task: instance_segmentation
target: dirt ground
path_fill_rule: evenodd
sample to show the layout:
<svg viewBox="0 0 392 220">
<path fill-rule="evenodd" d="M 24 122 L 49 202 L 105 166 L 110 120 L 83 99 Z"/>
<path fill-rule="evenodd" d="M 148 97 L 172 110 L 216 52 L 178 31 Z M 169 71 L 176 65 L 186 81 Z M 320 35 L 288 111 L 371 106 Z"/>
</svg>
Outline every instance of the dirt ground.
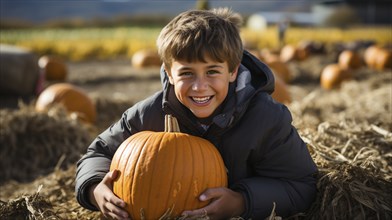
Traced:
<svg viewBox="0 0 392 220">
<path fill-rule="evenodd" d="M 300 62 L 290 62 L 289 67 L 293 74 L 293 81 L 288 85 L 293 101 L 287 105 L 293 116 L 293 124 L 297 127 L 300 134 L 308 144 L 312 155 L 320 169 L 317 200 L 308 213 L 295 218 L 303 219 L 392 219 L 392 70 L 376 71 L 363 67 L 355 71 L 354 78 L 339 89 L 328 91 L 320 88 L 319 79 L 322 68 L 327 64 L 335 61 L 337 57 L 319 55 Z M 83 126 L 60 110 L 48 114 L 36 113 L 30 103 L 15 110 L 0 109 L 0 117 L 2 122 L 0 135 L 2 176 L 0 186 L 0 219 L 98 219 L 100 215 L 81 208 L 76 202 L 73 191 L 74 185 L 75 163 L 85 151 L 92 138 L 119 118 L 124 110 L 140 100 L 161 89 L 159 67 L 140 69 L 132 68 L 130 59 L 123 59 L 105 61 L 67 62 L 69 75 L 67 81 L 84 89 L 96 104 L 98 115 L 98 122 L 92 126 Z"/>
<path fill-rule="evenodd" d="M 152 67 L 141 69 L 139 69 L 132 67 L 130 59 L 123 58 L 121 59 L 106 61 L 96 61 L 74 62 L 70 62 L 67 64 L 69 73 L 67 82 L 68 81 L 83 88 L 92 98 L 115 99 L 126 99 L 134 101 L 140 100 L 154 93 L 162 88 L 160 82 L 159 71 L 159 67 Z"/>
</svg>

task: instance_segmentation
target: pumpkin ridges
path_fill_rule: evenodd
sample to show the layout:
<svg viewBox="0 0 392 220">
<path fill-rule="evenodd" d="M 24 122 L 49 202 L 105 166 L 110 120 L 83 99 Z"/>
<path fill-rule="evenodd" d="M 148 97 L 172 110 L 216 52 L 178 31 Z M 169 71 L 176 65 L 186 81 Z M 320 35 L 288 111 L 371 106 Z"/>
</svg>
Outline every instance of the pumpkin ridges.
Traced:
<svg viewBox="0 0 392 220">
<path fill-rule="evenodd" d="M 210 152 L 209 150 L 208 154 L 214 157 L 213 160 L 210 160 L 213 165 L 211 165 L 215 168 L 212 170 L 217 170 L 222 168 L 217 164 L 216 160 L 218 160 L 218 158 L 216 156 L 214 150 L 216 149 L 210 148 Z M 216 179 L 215 178 L 216 182 L 212 183 L 216 185 L 220 184 L 220 182 L 217 182 L 220 180 Z M 219 175 L 219 173 L 214 173 L 211 175 Z"/>
<path fill-rule="evenodd" d="M 160 144 L 154 146 L 159 146 L 158 151 L 160 153 L 156 152 L 155 162 L 157 165 L 151 167 L 158 168 L 158 172 L 151 172 L 152 175 L 157 173 L 160 175 L 165 175 L 165 179 L 166 180 L 170 180 L 172 181 L 164 181 L 163 183 L 161 178 L 155 178 L 152 182 L 151 189 L 160 189 L 158 190 L 154 190 L 155 195 L 159 194 L 160 195 L 166 194 L 166 201 L 160 201 L 167 205 L 171 205 L 173 199 L 169 196 L 172 189 L 172 183 L 176 181 L 174 178 L 176 173 L 172 172 L 168 173 L 163 173 L 164 168 L 158 164 L 163 164 L 164 161 L 165 166 L 172 168 L 169 170 L 174 170 L 175 165 L 174 154 L 172 154 L 172 150 L 167 149 L 172 148 L 176 149 L 178 147 L 172 144 L 174 138 L 173 133 L 169 133 L 163 132 L 158 139 L 160 140 Z M 163 215 L 167 210 L 162 210 L 162 205 L 156 202 L 155 207 L 151 208 L 155 212 L 154 216 Z M 162 189 L 162 185 L 167 186 Z M 145 219 L 150 219 L 147 215 Z M 170 175 L 170 178 L 167 176 L 166 175 Z"/>
<path fill-rule="evenodd" d="M 121 144 L 117 151 L 120 152 L 115 154 L 114 155 L 112 160 L 114 163 L 112 162 L 110 168 L 110 170 L 122 170 L 120 166 L 121 166 L 120 162 L 122 161 L 122 155 L 124 155 L 124 152 L 126 148 L 127 144 L 130 140 L 125 140 L 127 141 L 122 144 Z M 113 186 L 113 192 L 117 192 L 115 194 L 120 197 L 123 195 L 118 193 L 117 194 L 119 185 L 118 187 L 115 183 Z M 117 181 L 121 178 L 123 177 L 123 173 L 120 172 L 115 181 Z"/>
<path fill-rule="evenodd" d="M 129 188 L 131 193 L 139 192 L 133 189 L 138 187 L 137 183 L 139 182 L 134 180 L 140 176 L 136 174 L 136 167 L 140 160 L 142 160 L 143 149 L 146 149 L 145 145 L 147 145 L 150 139 L 151 134 L 144 132 L 140 132 L 136 135 L 133 135 L 132 142 L 129 142 L 130 147 L 130 155 L 127 159 L 125 164 L 124 173 L 128 173 L 128 176 L 123 175 L 123 180 L 125 187 L 122 188 L 123 194 L 126 198 L 136 198 L 134 195 L 128 196 L 126 192 Z M 139 214 L 140 210 L 136 210 L 137 206 L 135 206 L 136 201 L 130 199 L 127 204 L 129 206 L 133 213 Z M 140 146 L 132 143 L 142 143 Z M 136 160 L 130 162 L 128 160 Z M 133 219 L 137 216 L 132 216 Z"/>
<path fill-rule="evenodd" d="M 190 202 L 186 201 L 188 203 L 185 203 L 190 205 L 188 206 L 196 207 L 197 203 L 191 196 L 195 196 L 195 185 L 194 185 L 196 180 L 194 179 L 193 178 L 189 184 L 192 187 L 189 187 L 190 193 L 189 191 L 187 195 L 191 195 L 189 196 L 188 196 L 187 200 L 191 200 Z M 191 156 L 192 160 L 191 162 L 193 169 L 191 170 L 192 172 L 191 176 L 196 176 L 195 173 L 197 173 L 197 170 L 195 170 L 197 166 L 194 164 L 198 162 L 192 159 L 194 158 L 192 157 Z M 197 153 L 195 149 L 191 147 L 193 145 L 189 142 L 192 140 L 188 140 L 188 144 L 190 147 L 190 152 L 195 158 Z M 184 205 L 184 209 L 188 210 L 189 208 Z M 198 155 L 197 158 L 199 158 Z"/>
<path fill-rule="evenodd" d="M 200 183 L 204 183 L 205 176 L 211 176 L 211 169 L 207 169 L 207 166 L 203 166 L 203 173 L 206 175 L 202 175 L 200 180 L 198 182 L 197 192 L 194 193 L 194 196 L 197 197 L 203 192 L 198 191 L 201 188 Z M 198 143 L 198 147 L 197 149 L 201 159 L 205 163 L 210 163 L 210 162 L 206 156 L 201 149 L 200 145 L 202 144 Z M 208 151 L 208 148 L 207 149 Z"/>
<path fill-rule="evenodd" d="M 184 167 L 180 165 L 183 164 L 182 158 L 184 158 L 184 155 L 178 153 L 183 153 L 186 151 L 182 149 L 180 149 L 186 147 L 183 143 L 183 139 L 182 137 L 175 147 L 175 151 L 173 160 L 176 162 L 173 165 L 172 169 L 179 169 L 176 167 L 181 167 L 181 172 L 177 173 L 182 175 L 177 175 L 177 177 L 174 182 L 173 180 L 171 183 L 169 194 L 170 198 L 173 198 L 173 203 L 169 205 L 177 210 L 182 206 L 181 202 L 178 201 L 179 195 L 183 194 L 182 193 L 183 185 L 186 185 L 186 183 L 180 181 L 187 179 L 183 176 L 185 172 Z M 179 138 L 179 134 L 181 133 L 175 133 L 175 138 Z M 176 189 L 177 192 L 175 197 L 173 194 Z M 176 175 L 173 172 L 172 176 Z"/>
<path fill-rule="evenodd" d="M 120 162 L 121 161 L 122 161 L 123 156 L 126 149 L 126 146 L 129 144 L 122 144 L 118 150 L 119 150 L 120 154 L 115 154 L 112 161 L 117 161 L 117 163 L 112 164 L 110 170 L 116 169 L 118 170 L 122 170 L 122 168 Z M 113 187 L 113 192 L 117 192 L 119 191 L 118 187 L 120 187 L 116 184 L 114 184 Z M 124 176 L 122 173 L 119 173 L 116 180 L 114 181 L 116 181 Z M 123 197 L 123 193 L 120 194 L 122 195 L 118 195 L 116 196 Z M 125 143 L 127 143 L 126 141 Z M 120 159 L 121 157 L 121 160 Z"/>
<path fill-rule="evenodd" d="M 183 151 L 183 158 L 191 158 L 190 161 L 186 161 L 187 163 L 192 164 L 193 164 L 192 149 L 191 145 L 189 144 L 190 140 L 189 139 L 185 139 L 183 144 L 182 145 L 182 146 L 187 148 L 187 150 L 185 151 Z M 186 210 L 186 208 L 185 204 L 187 204 L 189 203 L 188 200 L 193 199 L 189 196 L 188 196 L 184 203 L 179 205 L 181 205 L 181 210 Z M 193 176 L 193 174 L 194 176 L 193 169 L 190 172 L 189 170 L 187 174 L 185 171 L 185 169 L 183 173 L 186 175 Z M 185 195 L 190 195 L 190 187 L 186 187 L 187 190 L 183 192 Z M 188 182 L 188 183 L 184 183 L 185 186 L 187 186 L 192 183 Z M 185 179 L 189 179 L 187 178 L 182 178 Z M 190 155 L 192 156 L 189 156 Z"/>
<path fill-rule="evenodd" d="M 159 152 L 162 145 L 164 135 L 161 133 L 155 135 L 151 135 L 151 139 L 150 141 L 152 142 L 151 146 L 157 146 L 155 147 L 150 149 L 150 155 L 159 155 L 158 152 Z M 150 199 L 154 197 L 154 189 L 157 187 L 156 184 L 159 181 L 154 181 L 154 177 L 153 175 L 149 175 L 147 179 L 146 177 L 146 182 L 150 183 L 151 185 L 146 186 L 145 184 L 144 187 L 146 187 L 146 191 L 145 195 L 141 195 L 145 197 L 144 201 L 148 202 Z M 157 167 L 156 163 L 158 160 L 158 158 L 155 158 L 155 160 L 149 160 L 151 172 L 151 174 L 157 173 L 160 174 L 160 172 L 156 172 Z M 155 212 L 158 208 L 153 206 L 156 204 L 153 204 L 151 208 Z M 146 219 L 149 219 L 148 213 L 144 215 Z M 141 192 L 145 191 L 143 188 L 139 191 Z M 140 207 L 145 209 L 144 205 Z M 146 143 L 150 145 L 150 142 Z M 159 182 L 160 185 L 163 182 Z"/>
<path fill-rule="evenodd" d="M 209 149 L 208 153 L 207 151 L 206 154 L 209 158 L 208 159 L 212 161 L 215 161 L 216 158 L 213 158 L 215 157 L 211 154 L 213 153 L 212 149 Z M 216 169 L 217 167 L 215 162 L 214 165 L 214 169 L 208 169 L 211 171 L 208 173 L 212 175 L 206 175 L 209 176 L 215 176 L 219 174 L 216 173 L 212 173 L 212 170 L 218 170 Z M 215 185 L 217 183 L 215 182 L 213 183 L 211 183 Z"/>
<path fill-rule="evenodd" d="M 132 139 L 128 139 L 124 142 L 122 143 L 117 151 L 118 151 L 120 151 L 121 155 L 119 157 L 118 162 L 114 164 L 113 168 L 111 166 L 111 170 L 113 169 L 117 169 L 120 170 L 120 174 L 116 181 L 118 181 L 123 182 L 124 180 L 125 172 L 121 172 L 121 170 L 124 170 L 127 162 L 124 162 L 124 158 L 127 154 L 124 153 L 128 151 L 133 149 L 128 147 L 128 145 L 134 140 Z M 126 198 L 124 190 L 120 185 L 114 184 L 113 186 L 113 190 L 117 196 L 121 198 Z M 124 203 L 125 202 L 128 207 L 129 205 L 129 201 L 125 199 L 124 199 Z M 117 152 L 116 153 L 113 158 L 112 161 L 116 161 L 117 155 L 116 157 Z M 123 184 L 127 186 L 127 183 Z M 126 158 L 125 158 L 125 159 L 129 160 Z"/>
<path fill-rule="evenodd" d="M 134 213 L 137 215 L 140 215 L 140 211 L 139 207 L 145 209 L 148 203 L 149 199 L 144 193 L 145 192 L 144 188 L 147 187 L 148 190 L 155 189 L 149 185 L 144 185 L 140 183 L 140 181 L 134 179 L 139 179 L 142 177 L 146 179 L 149 179 L 149 183 L 154 183 L 152 174 L 155 172 L 144 172 L 147 166 L 142 167 L 142 169 L 137 170 L 133 167 L 134 172 L 132 175 L 133 178 L 129 178 L 130 180 L 132 179 L 132 187 L 131 192 L 134 192 L 136 196 L 133 196 L 133 198 L 145 198 L 138 204 L 135 203 L 139 201 L 133 201 Z M 156 155 L 159 148 L 157 149 L 156 145 L 152 144 L 155 139 L 159 141 L 162 136 L 162 133 L 158 133 L 154 134 L 144 132 L 145 135 L 141 138 L 144 143 L 140 145 L 140 151 L 136 154 L 137 158 L 136 162 L 133 163 L 140 168 L 139 163 L 146 165 L 145 161 L 147 155 Z M 151 160 L 148 158 L 148 162 L 155 164 L 158 160 Z M 148 214 L 150 213 L 145 213 L 145 218 L 149 220 Z M 144 147 L 146 146 L 154 146 L 152 147 Z M 152 166 L 153 170 L 156 166 Z M 141 172 L 142 175 L 138 174 Z M 141 190 L 134 190 L 139 189 Z"/>
<path fill-rule="evenodd" d="M 216 162 L 219 167 L 220 167 L 221 171 L 219 174 L 222 175 L 219 178 L 220 181 L 218 185 L 227 186 L 228 186 L 227 171 L 224 161 L 222 157 L 218 157 L 217 155 L 213 155 L 216 157 Z M 214 149 L 218 155 L 220 155 L 220 151 L 219 153 L 218 149 Z"/>
</svg>

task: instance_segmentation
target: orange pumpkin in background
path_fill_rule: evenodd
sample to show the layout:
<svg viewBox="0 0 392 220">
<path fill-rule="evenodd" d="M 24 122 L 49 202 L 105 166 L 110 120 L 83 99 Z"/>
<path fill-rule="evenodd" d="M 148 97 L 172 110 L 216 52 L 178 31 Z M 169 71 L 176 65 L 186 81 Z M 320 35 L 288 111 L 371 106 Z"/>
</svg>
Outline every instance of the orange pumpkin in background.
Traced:
<svg viewBox="0 0 392 220">
<path fill-rule="evenodd" d="M 193 136 L 179 132 L 179 127 L 175 118 L 166 114 L 165 123 L 165 131 L 161 132 L 147 131 L 142 131 L 131 136 L 122 143 L 114 155 L 111 165 L 110 170 L 119 170 L 120 174 L 113 184 L 113 192 L 127 203 L 126 209 L 130 215 L 131 219 L 161 219 L 162 216 L 179 217 L 184 210 L 194 210 L 205 206 L 209 202 L 201 202 L 198 198 L 201 193 L 208 188 L 215 187 L 223 187 L 227 186 L 227 176 L 225 166 L 219 153 L 215 147 L 208 141 L 199 137 Z"/>
<path fill-rule="evenodd" d="M 265 61 L 263 56 L 262 55 L 260 50 L 256 49 L 246 49 L 247 51 L 258 59 L 263 62 Z"/>
<path fill-rule="evenodd" d="M 280 60 L 284 62 L 288 62 L 296 60 L 296 47 L 293 45 L 287 44 L 281 49 L 280 54 Z"/>
<path fill-rule="evenodd" d="M 292 100 L 287 84 L 279 77 L 277 76 L 275 76 L 275 89 L 273 93 L 271 94 L 272 98 L 281 103 L 285 104 L 289 104 Z"/>
<path fill-rule="evenodd" d="M 374 67 L 376 70 L 380 70 L 391 69 L 392 67 L 392 51 L 385 48 L 380 48 L 382 49 L 377 50 L 375 57 L 374 63 Z"/>
<path fill-rule="evenodd" d="M 157 51 L 148 49 L 144 49 L 136 52 L 133 54 L 131 62 L 133 67 L 138 68 L 153 67 L 157 67 L 161 66 L 162 63 L 158 53 Z"/>
<path fill-rule="evenodd" d="M 277 48 L 277 50 L 274 50 L 265 48 L 260 51 L 261 58 L 262 56 L 262 61 L 265 62 L 263 61 L 267 62 L 271 60 L 280 60 L 280 52 Z"/>
<path fill-rule="evenodd" d="M 279 77 L 286 83 L 287 83 L 291 82 L 293 77 L 291 72 L 287 64 L 277 59 L 269 58 L 271 59 L 269 59 L 265 61 L 268 66 L 270 67 L 274 74 L 275 75 Z"/>
<path fill-rule="evenodd" d="M 304 48 L 293 45 L 287 44 L 281 49 L 280 56 L 280 60 L 286 63 L 288 62 L 295 61 L 300 61 L 304 60 L 309 56 L 309 52 Z"/>
<path fill-rule="evenodd" d="M 85 122 L 93 124 L 96 119 L 96 110 L 95 106 L 93 102 L 84 91 L 77 87 L 68 83 L 58 83 L 50 86 L 43 90 L 39 96 L 35 104 L 35 109 L 40 112 L 49 111 L 53 106 L 58 105 L 62 105 L 66 109 L 68 113 L 76 115 L 80 119 Z"/>
<path fill-rule="evenodd" d="M 343 69 L 339 64 L 330 64 L 323 68 L 320 79 L 321 87 L 328 90 L 340 87 L 340 86 L 343 81 L 350 80 L 352 77 L 352 73 L 351 71 L 347 69 Z"/>
<path fill-rule="evenodd" d="M 68 72 L 67 67 L 64 61 L 59 57 L 51 55 L 44 55 L 38 60 L 38 64 L 46 79 L 50 81 L 52 80 L 55 81 L 65 81 L 67 77 Z"/>
<path fill-rule="evenodd" d="M 364 60 L 366 64 L 369 68 L 379 70 L 383 70 L 392 68 L 392 54 L 391 50 L 377 45 L 372 45 L 374 46 L 370 46 L 365 50 L 364 55 Z"/>
<path fill-rule="evenodd" d="M 351 50 L 345 50 L 340 53 L 338 59 L 338 64 L 344 69 L 357 69 L 361 67 L 362 65 L 362 59 L 360 55 L 356 52 Z"/>
</svg>

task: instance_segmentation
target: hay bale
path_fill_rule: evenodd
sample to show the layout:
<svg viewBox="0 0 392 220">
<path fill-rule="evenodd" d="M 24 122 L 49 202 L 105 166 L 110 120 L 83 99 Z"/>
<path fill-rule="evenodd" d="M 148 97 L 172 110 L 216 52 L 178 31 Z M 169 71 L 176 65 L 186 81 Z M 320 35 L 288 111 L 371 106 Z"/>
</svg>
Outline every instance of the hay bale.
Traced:
<svg viewBox="0 0 392 220">
<path fill-rule="evenodd" d="M 35 54 L 25 49 L 9 45 L 0 44 L 0 78 L 3 80 L 0 80 L 0 94 L 9 95 L 27 96 L 31 95 L 35 95 L 37 83 L 39 78 L 39 74 L 38 59 Z"/>
<path fill-rule="evenodd" d="M 76 169 L 76 165 L 74 165 L 65 170 L 57 169 L 48 175 L 37 178 L 36 180 L 30 183 L 18 184 L 12 182 L 1 187 L 6 193 L 2 194 L 0 200 L 5 200 L 0 207 L 0 219 L 4 219 L 2 217 L 13 216 L 21 212 L 25 215 L 21 219 L 40 219 L 44 220 L 49 219 L 102 219 L 100 213 L 91 211 L 81 207 L 75 198 L 74 189 L 75 186 L 74 181 Z M 34 203 L 30 203 L 31 207 L 28 211 L 23 203 L 26 203 L 25 198 L 30 198 L 35 197 L 38 201 Z M 34 216 L 30 210 L 35 210 L 35 213 L 44 213 L 40 216 Z M 19 209 L 12 209 L 15 203 L 21 204 Z M 29 199 L 30 202 L 35 200 Z"/>
<path fill-rule="evenodd" d="M 111 99 L 99 97 L 98 97 L 94 99 L 94 100 L 98 114 L 97 115 L 97 122 L 96 124 L 98 132 L 101 132 L 107 129 L 110 125 L 119 120 L 123 113 L 134 104 L 134 102 L 130 100 L 126 99 L 125 100 L 121 99 Z"/>
<path fill-rule="evenodd" d="M 348 82 L 339 91 L 327 92 L 320 89 L 315 90 L 303 99 L 293 103 L 289 106 L 294 118 L 294 123 L 303 139 L 309 144 L 310 151 L 320 171 L 318 178 L 318 192 L 316 200 L 310 210 L 300 218 L 308 219 L 392 219 L 392 148 L 392 122 L 389 117 L 392 110 L 390 83 L 390 76 L 375 74 L 371 72 L 358 72 L 356 81 Z"/>
<path fill-rule="evenodd" d="M 374 125 L 370 125 L 366 122 L 358 124 L 354 121 L 344 121 L 340 123 L 333 123 L 325 122 L 320 124 L 316 134 L 308 134 L 304 135 L 304 139 L 310 144 L 312 155 L 316 162 L 320 170 L 318 183 L 317 182 L 318 192 L 316 200 L 307 214 L 307 219 L 371 219 L 376 216 L 379 219 L 390 219 L 392 216 L 392 151 L 390 147 L 392 143 L 392 132 L 379 134 L 380 128 Z"/>
<path fill-rule="evenodd" d="M 47 114 L 35 112 L 33 106 L 21 106 L 19 110 L 0 110 L 0 120 L 2 124 L 0 128 L 0 164 L 0 184 L 10 180 L 14 180 L 22 182 L 34 180 L 37 176 L 52 172 L 54 168 L 59 162 L 60 159 L 64 154 L 65 158 L 60 167 L 65 167 L 76 162 L 85 151 L 92 139 L 87 128 L 78 121 L 68 117 L 65 110 L 61 108 L 54 109 Z"/>
</svg>

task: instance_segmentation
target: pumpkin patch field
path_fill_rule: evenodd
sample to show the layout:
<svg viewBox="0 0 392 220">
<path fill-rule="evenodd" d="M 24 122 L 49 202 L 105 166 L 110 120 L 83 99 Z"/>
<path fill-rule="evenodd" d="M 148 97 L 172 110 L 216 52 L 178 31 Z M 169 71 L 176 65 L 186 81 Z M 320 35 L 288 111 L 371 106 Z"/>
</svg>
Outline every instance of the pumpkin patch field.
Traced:
<svg viewBox="0 0 392 220">
<path fill-rule="evenodd" d="M 270 63 L 276 78 L 276 92 L 272 94 L 274 99 L 287 105 L 293 115 L 293 124 L 299 131 L 319 169 L 317 185 L 318 189 L 317 198 L 308 211 L 288 218 L 296 219 L 392 219 L 392 95 L 391 36 L 382 32 L 373 39 L 358 31 L 351 35 L 337 34 L 335 38 L 314 40 L 325 35 L 308 32 L 314 37 L 304 42 L 294 29 L 287 43 L 295 47 L 301 54 L 300 58 L 283 54 L 277 49 L 266 49 L 277 44 L 273 40 L 262 43 L 260 37 L 245 31 L 245 45 L 250 52 L 266 63 Z M 122 112 L 137 102 L 161 89 L 159 67 L 154 59 L 154 65 L 135 65 L 131 58 L 140 49 L 152 49 L 157 30 L 152 30 L 142 44 L 123 44 L 108 46 L 108 41 L 97 41 L 97 47 L 82 43 L 78 49 L 65 43 L 50 47 L 43 43 L 30 47 L 37 55 L 54 54 L 61 56 L 66 67 L 66 78 L 45 80 L 41 94 L 46 94 L 51 87 L 62 86 L 52 90 L 51 101 L 73 94 L 66 102 L 87 102 L 89 106 L 69 108 L 58 103 L 37 110 L 38 95 L 26 101 L 20 100 L 18 106 L 13 108 L 0 105 L 0 219 L 104 219 L 99 212 L 93 212 L 80 207 L 74 195 L 76 162 L 85 152 L 93 138 L 121 117 Z M 13 42 L 2 39 L 1 43 L 14 43 L 19 46 L 28 46 L 28 40 L 16 41 L 19 35 L 15 35 Z M 119 29 L 111 33 L 121 38 L 130 32 L 125 29 Z M 279 213 L 275 213 L 272 203 L 270 219 L 279 219 Z M 367 50 L 373 46 L 378 46 L 371 56 Z M 163 219 L 178 219 L 178 216 L 170 216 Z M 360 34 L 364 39 L 355 39 Z M 102 50 L 106 46 L 111 49 Z"/>
</svg>

